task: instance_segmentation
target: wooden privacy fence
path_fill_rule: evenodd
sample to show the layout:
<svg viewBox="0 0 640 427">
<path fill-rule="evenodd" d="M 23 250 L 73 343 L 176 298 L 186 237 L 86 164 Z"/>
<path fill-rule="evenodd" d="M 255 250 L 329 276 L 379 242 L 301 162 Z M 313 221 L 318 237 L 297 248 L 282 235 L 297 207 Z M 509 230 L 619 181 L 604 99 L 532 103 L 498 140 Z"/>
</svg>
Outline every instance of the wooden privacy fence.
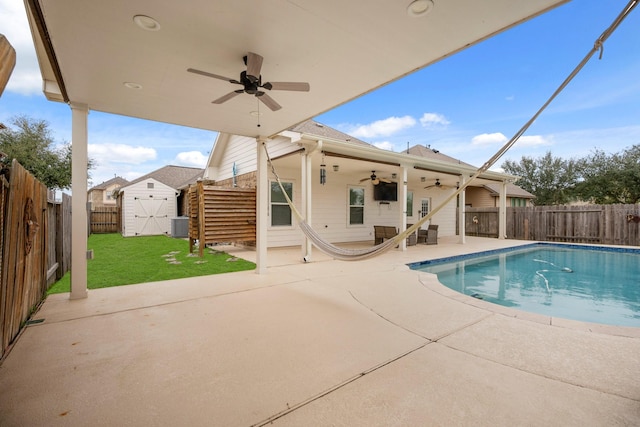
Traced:
<svg viewBox="0 0 640 427">
<path fill-rule="evenodd" d="M 466 235 L 482 237 L 498 237 L 498 223 L 499 219 L 498 214 L 498 208 L 465 208 L 465 225 Z"/>
<path fill-rule="evenodd" d="M 256 190 L 251 188 L 230 188 L 208 185 L 201 181 L 189 187 L 189 229 L 190 251 L 193 252 L 193 245 L 197 239 L 199 246 L 199 255 L 203 256 L 204 246 L 208 244 L 232 242 L 255 243 L 256 237 Z"/>
<path fill-rule="evenodd" d="M 565 242 L 582 243 L 597 243 L 611 245 L 621 245 L 640 246 L 640 205 L 619 205 L 552 206 L 520 207 L 507 207 L 506 212 L 506 236 L 510 239 Z M 491 236 L 498 237 L 498 208 L 467 208 L 465 212 L 466 235 Z"/>
<path fill-rule="evenodd" d="M 0 200 L 1 204 L 0 239 L 0 357 L 4 356 L 7 350 L 32 312 L 44 298 L 49 285 L 61 277 L 70 268 L 70 242 L 67 236 L 70 234 L 70 197 L 63 194 L 63 201 L 59 203 L 47 200 L 48 189 L 14 160 L 10 169 L 9 182 L 3 175 L 0 179 Z"/>
<path fill-rule="evenodd" d="M 121 208 L 116 206 L 111 207 L 107 206 L 101 206 L 88 211 L 89 217 L 90 229 L 90 233 L 100 234 L 101 233 L 117 233 L 121 232 Z"/>
</svg>

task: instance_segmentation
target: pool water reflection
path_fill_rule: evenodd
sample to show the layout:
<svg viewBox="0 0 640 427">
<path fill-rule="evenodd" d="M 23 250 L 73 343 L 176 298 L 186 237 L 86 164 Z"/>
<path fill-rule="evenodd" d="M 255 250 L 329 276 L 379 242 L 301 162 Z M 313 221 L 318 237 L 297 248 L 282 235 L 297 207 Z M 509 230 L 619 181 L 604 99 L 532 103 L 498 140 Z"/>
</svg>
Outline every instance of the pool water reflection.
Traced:
<svg viewBox="0 0 640 427">
<path fill-rule="evenodd" d="M 458 292 L 501 305 L 550 316 L 612 325 L 640 327 L 640 251 L 631 249 L 585 247 L 574 245 L 534 244 L 518 249 L 477 254 L 472 257 L 467 256 L 410 264 L 411 268 L 436 274 L 442 284 Z"/>
</svg>

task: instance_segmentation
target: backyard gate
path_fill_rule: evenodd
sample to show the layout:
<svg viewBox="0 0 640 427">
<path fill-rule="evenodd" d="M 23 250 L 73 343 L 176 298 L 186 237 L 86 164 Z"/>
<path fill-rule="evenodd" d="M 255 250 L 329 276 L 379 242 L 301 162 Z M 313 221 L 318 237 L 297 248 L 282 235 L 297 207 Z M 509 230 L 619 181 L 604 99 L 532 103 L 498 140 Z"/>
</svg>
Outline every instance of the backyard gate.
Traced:
<svg viewBox="0 0 640 427">
<path fill-rule="evenodd" d="M 13 160 L 10 172 L 9 184 L 2 175 L 2 240 L 0 295 L 0 336 L 2 355 L 17 335 L 24 321 L 28 319 L 33 308 L 37 306 L 46 294 L 48 266 L 47 248 L 48 215 L 47 188 L 17 162 Z"/>
</svg>

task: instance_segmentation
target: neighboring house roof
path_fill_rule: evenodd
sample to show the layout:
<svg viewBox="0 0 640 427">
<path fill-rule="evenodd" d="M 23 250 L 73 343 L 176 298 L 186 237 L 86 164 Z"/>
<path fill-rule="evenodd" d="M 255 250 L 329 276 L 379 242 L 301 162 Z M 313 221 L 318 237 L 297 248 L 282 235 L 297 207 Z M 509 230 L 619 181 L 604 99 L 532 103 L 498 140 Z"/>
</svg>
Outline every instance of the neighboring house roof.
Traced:
<svg viewBox="0 0 640 427">
<path fill-rule="evenodd" d="M 506 191 L 507 191 L 507 196 L 511 197 L 534 199 L 535 195 L 512 183 L 508 183 Z M 497 183 L 493 184 L 484 184 L 484 187 L 489 190 L 492 196 L 497 197 L 499 196 L 501 184 Z"/>
<path fill-rule="evenodd" d="M 288 129 L 290 131 L 295 132 L 338 140 L 363 145 L 370 146 L 372 145 L 352 136 L 313 120 L 307 120 Z"/>
<path fill-rule="evenodd" d="M 168 165 L 140 177 L 130 182 L 127 186 L 131 186 L 132 185 L 150 178 L 154 179 L 174 189 L 179 189 L 197 181 L 197 179 L 202 178 L 205 169 Z"/>
<path fill-rule="evenodd" d="M 463 165 L 474 167 L 473 165 L 463 162 L 460 160 L 446 155 L 435 149 L 434 149 L 420 145 L 415 145 L 406 150 L 407 154 L 413 155 L 446 162 Z"/>
<path fill-rule="evenodd" d="M 129 184 L 129 181 L 121 177 L 117 176 L 113 178 L 95 186 L 89 189 L 88 192 L 90 192 L 96 190 L 104 190 L 114 185 L 121 187 L 125 186 Z"/>
</svg>

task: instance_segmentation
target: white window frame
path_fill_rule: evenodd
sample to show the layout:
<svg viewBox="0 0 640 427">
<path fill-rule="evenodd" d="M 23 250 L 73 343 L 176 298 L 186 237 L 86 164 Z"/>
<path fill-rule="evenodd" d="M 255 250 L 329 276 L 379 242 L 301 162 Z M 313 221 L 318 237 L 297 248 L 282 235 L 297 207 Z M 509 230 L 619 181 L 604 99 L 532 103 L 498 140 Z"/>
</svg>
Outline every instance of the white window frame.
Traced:
<svg viewBox="0 0 640 427">
<path fill-rule="evenodd" d="M 278 185 L 278 182 L 275 180 L 269 180 L 269 193 L 268 197 L 269 201 L 269 228 L 278 229 L 289 229 L 293 228 L 294 224 L 293 212 L 287 202 L 272 202 L 272 185 Z M 273 225 L 273 208 L 274 204 L 280 206 L 286 206 L 289 208 L 291 221 L 290 224 Z M 289 180 L 281 179 L 283 186 L 286 184 L 291 184 L 291 195 L 290 197 L 293 202 L 295 183 L 293 180 Z"/>
<path fill-rule="evenodd" d="M 406 216 L 409 217 L 413 217 L 414 213 L 414 202 L 415 192 L 411 190 L 407 190 L 406 194 L 407 200 L 406 207 L 405 205 L 406 212 Z M 410 211 L 409 209 L 409 195 L 411 195 L 411 200 Z"/>
<path fill-rule="evenodd" d="M 347 209 L 346 216 L 347 214 L 346 223 L 346 227 L 364 227 L 366 222 L 365 217 L 366 195 L 366 190 L 364 186 L 349 185 L 347 188 Z M 351 205 L 351 200 L 350 196 L 352 188 L 353 189 L 361 190 L 363 195 L 363 201 L 362 205 Z M 362 223 L 354 224 L 351 223 L 351 207 L 362 207 Z"/>
</svg>

